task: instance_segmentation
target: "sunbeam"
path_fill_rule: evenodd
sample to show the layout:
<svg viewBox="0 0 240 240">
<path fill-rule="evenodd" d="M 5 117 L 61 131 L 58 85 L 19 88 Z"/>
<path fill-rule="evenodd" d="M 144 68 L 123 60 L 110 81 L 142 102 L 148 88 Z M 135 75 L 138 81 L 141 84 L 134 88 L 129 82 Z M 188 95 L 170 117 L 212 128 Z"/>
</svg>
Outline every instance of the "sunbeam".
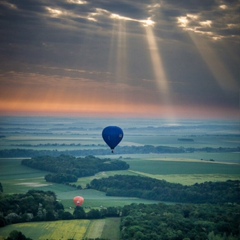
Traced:
<svg viewBox="0 0 240 240">
<path fill-rule="evenodd" d="M 153 22 L 148 22 L 151 24 L 147 24 L 147 21 L 144 25 L 146 33 L 146 37 L 150 55 L 152 63 L 154 74 L 154 75 L 158 89 L 160 93 L 160 97 L 165 109 L 169 109 L 167 111 L 169 116 L 171 116 L 171 118 L 175 118 L 172 110 L 171 109 L 170 90 L 167 77 L 164 68 L 162 59 L 160 53 L 155 35 L 153 29 Z"/>
<path fill-rule="evenodd" d="M 221 88 L 225 90 L 229 90 L 238 91 L 239 87 L 236 80 L 234 78 L 223 63 L 221 61 L 217 54 L 211 46 L 207 43 L 205 39 L 200 37 L 201 36 L 196 36 L 196 34 L 192 32 L 189 32 L 189 35 L 197 48 L 201 56 L 206 63 L 208 67 L 212 73 L 216 81 Z"/>
<path fill-rule="evenodd" d="M 122 84 L 120 83 L 125 83 L 127 80 L 127 59 L 126 52 L 127 54 L 126 32 L 126 19 L 118 15 L 111 16 L 114 20 L 112 32 L 112 37 L 110 50 L 109 61 L 109 71 L 113 73 L 113 80 L 117 83 Z M 119 91 L 118 98 L 119 106 L 122 105 L 121 106 L 121 110 L 120 106 L 117 111 L 122 111 L 122 109 L 125 104 L 125 93 L 124 88 L 122 88 L 118 89 L 118 93 Z"/>
<path fill-rule="evenodd" d="M 126 32 L 126 22 L 128 19 L 116 14 L 112 14 L 111 17 L 114 21 L 112 26 L 111 43 L 109 58 L 109 72 L 113 72 L 115 81 L 120 83 L 121 82 L 126 82 L 127 76 L 127 58 L 126 53 L 127 53 Z"/>
<path fill-rule="evenodd" d="M 116 71 L 116 80 L 119 82 L 126 81 L 127 74 L 126 63 L 126 54 L 127 50 L 126 39 L 126 22 L 123 20 L 119 20 L 118 23 L 117 42 L 117 52 Z"/>
</svg>

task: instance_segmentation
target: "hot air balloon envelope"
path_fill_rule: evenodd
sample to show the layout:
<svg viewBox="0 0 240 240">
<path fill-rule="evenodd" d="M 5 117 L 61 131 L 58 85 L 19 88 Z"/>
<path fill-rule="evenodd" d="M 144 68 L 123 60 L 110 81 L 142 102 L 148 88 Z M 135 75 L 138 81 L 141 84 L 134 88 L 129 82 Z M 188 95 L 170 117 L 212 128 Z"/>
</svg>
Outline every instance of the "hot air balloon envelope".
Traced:
<svg viewBox="0 0 240 240">
<path fill-rule="evenodd" d="M 76 196 L 76 198 L 75 196 L 73 200 L 75 205 L 78 206 L 82 206 L 84 202 L 84 198 L 80 196 Z"/>
<path fill-rule="evenodd" d="M 107 145 L 113 150 L 121 141 L 123 137 L 123 132 L 121 128 L 116 126 L 109 126 L 105 128 L 104 128 L 102 132 L 102 136 Z"/>
</svg>

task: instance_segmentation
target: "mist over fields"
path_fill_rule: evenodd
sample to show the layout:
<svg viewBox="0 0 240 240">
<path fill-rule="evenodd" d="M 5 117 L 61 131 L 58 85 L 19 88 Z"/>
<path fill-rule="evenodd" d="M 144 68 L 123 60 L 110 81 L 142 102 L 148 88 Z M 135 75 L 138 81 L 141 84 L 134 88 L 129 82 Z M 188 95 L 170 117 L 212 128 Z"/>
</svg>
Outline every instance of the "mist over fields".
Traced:
<svg viewBox="0 0 240 240">
<path fill-rule="evenodd" d="M 119 126 L 124 130 L 124 137 L 122 141 L 116 149 L 115 154 L 121 154 L 127 153 L 136 154 L 140 153 L 133 147 L 141 147 L 150 145 L 154 147 L 159 146 L 174 148 L 192 148 L 196 149 L 209 148 L 230 148 L 232 149 L 240 147 L 240 130 L 238 122 L 222 121 L 199 121 L 185 120 L 174 122 L 163 120 L 131 119 L 105 119 L 71 118 L 23 117 L 10 118 L 0 117 L 0 150 L 12 149 L 45 150 L 58 151 L 85 150 L 84 155 L 93 154 L 95 150 L 102 150 L 105 155 L 108 153 L 108 147 L 102 139 L 102 129 L 108 125 Z M 221 160 L 239 162 L 231 157 L 228 159 L 216 159 Z M 130 152 L 120 150 L 125 147 L 132 148 Z M 96 152 L 95 154 L 101 154 L 101 152 Z"/>
</svg>

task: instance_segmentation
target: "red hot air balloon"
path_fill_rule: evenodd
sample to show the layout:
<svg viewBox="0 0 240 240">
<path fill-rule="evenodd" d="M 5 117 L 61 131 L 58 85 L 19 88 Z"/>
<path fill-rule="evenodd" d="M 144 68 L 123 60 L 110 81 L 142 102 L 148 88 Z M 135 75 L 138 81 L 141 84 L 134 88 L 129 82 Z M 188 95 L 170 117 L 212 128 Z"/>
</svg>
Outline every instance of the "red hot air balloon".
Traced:
<svg viewBox="0 0 240 240">
<path fill-rule="evenodd" d="M 75 205 L 79 207 L 83 205 L 84 201 L 84 198 L 80 196 L 76 196 L 76 198 L 75 196 L 73 200 Z"/>
</svg>

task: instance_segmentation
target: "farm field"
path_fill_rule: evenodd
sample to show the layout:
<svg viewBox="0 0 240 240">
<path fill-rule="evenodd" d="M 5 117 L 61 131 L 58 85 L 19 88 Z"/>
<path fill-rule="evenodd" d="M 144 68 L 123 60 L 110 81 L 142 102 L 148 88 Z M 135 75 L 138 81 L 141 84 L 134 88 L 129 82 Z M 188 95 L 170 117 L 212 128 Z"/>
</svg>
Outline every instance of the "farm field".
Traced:
<svg viewBox="0 0 240 240">
<path fill-rule="evenodd" d="M 90 238 L 94 239 L 95 238 L 112 236 L 111 239 L 114 240 L 119 240 L 119 230 L 120 218 L 106 218 L 108 219 L 92 220 L 78 220 L 64 221 L 44 222 L 22 223 L 7 226 L 3 228 L 0 228 L 0 240 L 8 236 L 10 232 L 14 230 L 21 231 L 24 235 L 33 239 L 33 240 L 60 239 L 66 240 L 67 239 L 76 239 Z"/>
<path fill-rule="evenodd" d="M 0 236 L 4 237 L 8 236 L 9 233 L 14 230 L 21 231 L 24 235 L 33 239 L 45 240 L 46 239 L 69 239 L 73 238 L 76 239 L 81 239 L 83 238 L 90 223 L 90 221 L 88 220 L 72 220 L 70 221 L 63 221 L 45 222 L 21 223 L 7 226 L 3 228 L 0 228 Z"/>
</svg>

